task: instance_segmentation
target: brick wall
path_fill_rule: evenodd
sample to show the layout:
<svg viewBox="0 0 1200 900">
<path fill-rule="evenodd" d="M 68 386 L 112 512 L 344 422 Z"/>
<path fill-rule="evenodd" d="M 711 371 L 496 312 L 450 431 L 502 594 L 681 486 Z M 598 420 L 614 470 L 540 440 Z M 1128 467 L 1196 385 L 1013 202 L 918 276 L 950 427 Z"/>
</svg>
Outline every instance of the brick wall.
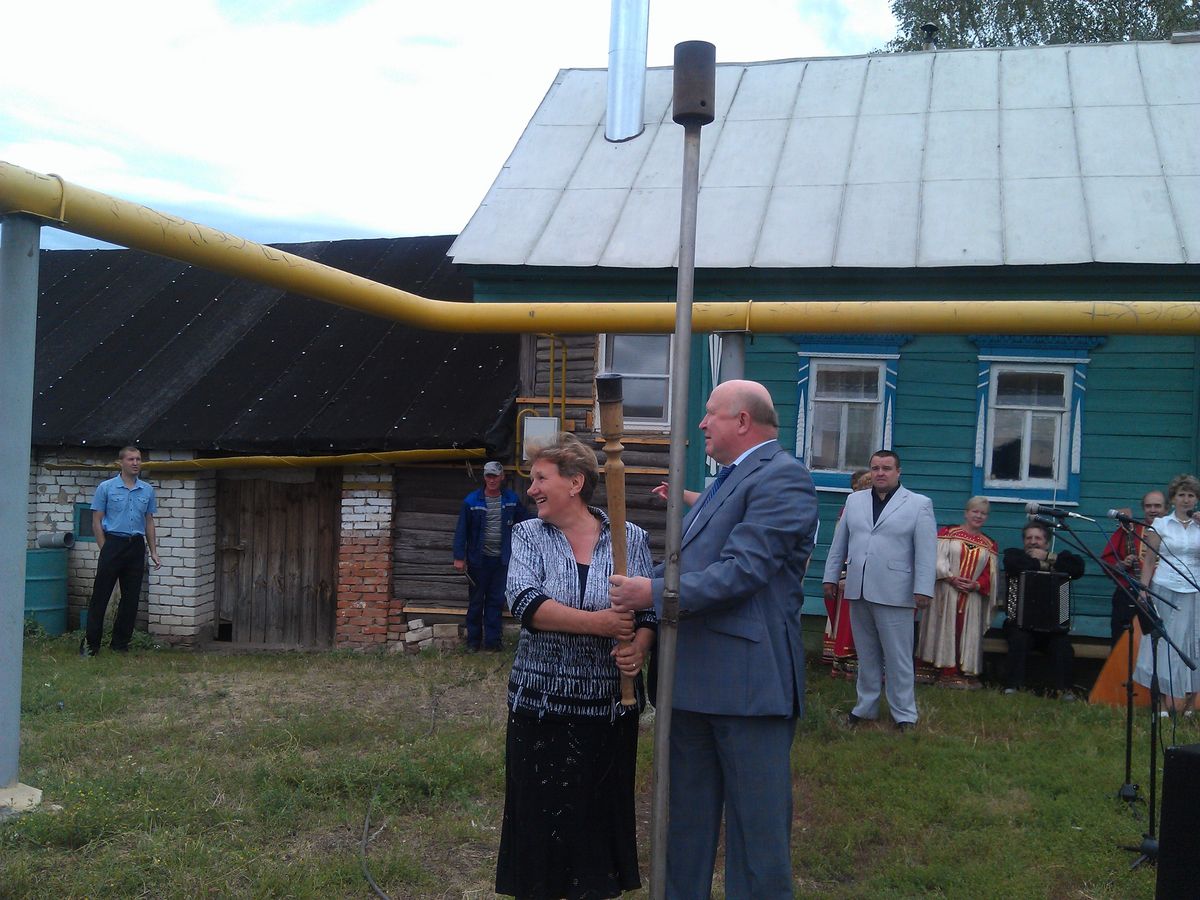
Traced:
<svg viewBox="0 0 1200 900">
<path fill-rule="evenodd" d="M 82 448 L 35 450 L 31 464 L 27 548 L 36 547 L 37 534 L 45 532 L 74 531 L 74 506 L 79 502 L 90 506 L 97 484 L 117 473 L 115 465 L 108 470 L 75 468 L 51 469 L 45 466 L 73 463 L 111 465 L 115 457 L 113 451 L 95 452 Z M 68 554 L 68 627 L 77 628 L 80 612 L 87 608 L 95 575 L 99 547 L 92 540 L 78 540 Z M 148 579 L 143 584 L 143 591 L 138 617 L 138 627 L 145 628 L 147 620 L 146 610 L 148 589 Z"/>
<path fill-rule="evenodd" d="M 392 598 L 392 566 L 393 488 L 391 468 L 377 467 L 347 467 L 343 474 L 339 547 L 335 646 L 339 648 L 366 649 L 383 649 L 389 642 L 401 647 L 406 630 L 402 603 Z"/>
<path fill-rule="evenodd" d="M 216 544 L 216 479 L 214 471 L 166 472 L 157 477 L 151 470 L 148 478 L 155 487 L 158 512 L 155 518 L 158 552 L 163 567 L 151 571 L 148 613 L 150 633 L 171 643 L 190 644 L 210 638 L 215 615 Z M 154 459 L 193 458 L 193 453 L 154 453 Z"/>
<path fill-rule="evenodd" d="M 138 627 L 147 628 L 151 634 L 172 643 L 191 643 L 204 636 L 213 619 L 215 576 L 215 479 L 212 472 L 154 474 L 151 469 L 142 476 L 155 488 L 158 511 L 155 518 L 161 569 L 148 568 L 139 608 Z M 35 547 L 37 533 L 74 530 L 74 504 L 90 504 L 97 484 L 116 473 L 117 469 L 48 468 L 48 464 L 88 464 L 111 465 L 116 452 L 74 448 L 36 450 L 31 460 L 28 547 Z M 87 607 L 95 574 L 98 546 L 92 541 L 78 540 L 68 554 L 68 624 L 77 627 L 80 612 Z M 192 458 L 193 454 L 147 451 L 147 459 Z"/>
</svg>

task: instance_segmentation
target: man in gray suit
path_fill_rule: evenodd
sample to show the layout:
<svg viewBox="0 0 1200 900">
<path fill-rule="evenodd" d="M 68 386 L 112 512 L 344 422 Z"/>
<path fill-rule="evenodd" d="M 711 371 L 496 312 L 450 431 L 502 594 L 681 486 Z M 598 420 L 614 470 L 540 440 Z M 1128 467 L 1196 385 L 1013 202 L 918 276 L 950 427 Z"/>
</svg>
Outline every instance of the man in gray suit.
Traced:
<svg viewBox="0 0 1200 900">
<path fill-rule="evenodd" d="M 937 532 L 931 499 L 908 490 L 900 484 L 900 458 L 890 450 L 878 450 L 871 458 L 872 490 L 850 493 L 834 535 L 822 579 L 826 599 L 835 598 L 842 564 L 846 565 L 845 597 L 849 602 L 851 622 L 858 659 L 857 702 L 846 722 L 852 726 L 878 717 L 880 696 L 886 671 L 886 694 L 890 713 L 898 729 L 904 732 L 914 726 L 918 717 L 914 686 L 913 635 L 914 607 L 926 609 L 934 592 Z"/>
<path fill-rule="evenodd" d="M 671 730 L 667 897 L 708 899 L 723 810 L 726 827 L 725 893 L 729 898 L 792 898 L 790 835 L 792 817 L 790 751 L 797 718 L 804 712 L 804 654 L 801 636 L 802 579 L 812 550 L 817 519 L 817 501 L 809 471 L 777 443 L 778 419 L 767 388 L 752 381 L 729 381 L 712 390 L 701 425 L 707 453 L 723 467 L 684 520 L 681 548 L 680 614 Z M 612 576 L 611 600 L 616 610 L 663 609 L 661 566 L 653 579 Z"/>
</svg>

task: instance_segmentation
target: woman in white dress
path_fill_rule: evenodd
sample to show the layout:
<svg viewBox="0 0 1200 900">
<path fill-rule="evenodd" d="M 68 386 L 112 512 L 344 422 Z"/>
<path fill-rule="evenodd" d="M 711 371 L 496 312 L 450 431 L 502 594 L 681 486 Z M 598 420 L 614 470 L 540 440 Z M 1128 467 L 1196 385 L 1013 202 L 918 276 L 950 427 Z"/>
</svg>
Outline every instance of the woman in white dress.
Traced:
<svg viewBox="0 0 1200 900">
<path fill-rule="evenodd" d="M 1173 506 L 1171 513 L 1155 520 L 1144 536 L 1147 547 L 1143 578 L 1153 593 L 1170 601 L 1175 607 L 1153 601 L 1164 623 L 1164 630 L 1180 649 L 1195 661 L 1200 662 L 1200 558 L 1200 521 L 1195 512 L 1200 496 L 1200 481 L 1194 475 L 1178 475 L 1168 486 L 1168 500 Z M 1165 641 L 1158 641 L 1158 683 L 1166 710 L 1191 712 L 1200 683 L 1200 672 L 1192 671 Z M 1140 643 L 1134 678 L 1137 683 L 1149 687 L 1152 680 L 1152 642 L 1148 635 Z"/>
</svg>

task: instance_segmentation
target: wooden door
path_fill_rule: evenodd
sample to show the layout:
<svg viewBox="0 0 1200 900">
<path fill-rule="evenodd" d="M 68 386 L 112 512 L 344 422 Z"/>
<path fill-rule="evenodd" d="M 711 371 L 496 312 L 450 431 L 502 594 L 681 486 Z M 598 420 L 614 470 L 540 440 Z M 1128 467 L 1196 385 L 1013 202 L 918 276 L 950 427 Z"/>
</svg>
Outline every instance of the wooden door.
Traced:
<svg viewBox="0 0 1200 900">
<path fill-rule="evenodd" d="M 318 469 L 313 480 L 300 483 L 262 479 L 221 479 L 217 486 L 217 607 L 218 637 L 242 644 L 277 647 L 320 648 L 332 646 L 336 592 L 337 526 L 340 498 L 340 469 Z"/>
</svg>

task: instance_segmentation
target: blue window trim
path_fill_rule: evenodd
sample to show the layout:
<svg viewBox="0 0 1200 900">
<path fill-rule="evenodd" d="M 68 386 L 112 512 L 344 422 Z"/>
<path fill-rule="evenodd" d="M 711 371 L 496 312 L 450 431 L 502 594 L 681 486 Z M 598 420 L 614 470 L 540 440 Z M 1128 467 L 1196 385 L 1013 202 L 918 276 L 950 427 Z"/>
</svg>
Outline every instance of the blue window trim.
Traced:
<svg viewBox="0 0 1200 900">
<path fill-rule="evenodd" d="M 1080 497 L 1080 476 L 1087 376 L 1091 351 L 1104 344 L 1105 338 L 1081 336 L 1020 336 L 972 335 L 968 338 L 980 349 L 976 398 L 977 417 L 972 479 L 973 493 L 994 499 L 1016 501 L 1029 500 L 1076 504 Z M 989 403 L 993 364 L 1014 364 L 1071 366 L 1072 370 L 1068 410 L 1065 484 L 1047 488 L 1026 486 L 1007 488 L 985 484 L 987 437 L 991 413 Z"/>
<path fill-rule="evenodd" d="M 901 348 L 913 339 L 912 334 L 831 334 L 809 335 L 788 335 L 801 348 L 798 352 L 796 434 L 794 451 L 797 458 L 808 466 L 806 452 L 809 445 L 810 428 L 808 409 L 812 360 L 835 359 L 883 362 L 885 369 L 884 380 L 883 417 L 880 448 L 892 449 L 895 402 L 898 379 L 898 364 Z M 853 470 L 841 471 L 811 471 L 815 486 L 819 489 L 849 492 L 848 480 Z"/>
<path fill-rule="evenodd" d="M 96 542 L 96 538 L 91 529 L 91 523 L 92 511 L 90 502 L 74 503 L 73 510 L 73 530 L 75 542 Z"/>
</svg>

